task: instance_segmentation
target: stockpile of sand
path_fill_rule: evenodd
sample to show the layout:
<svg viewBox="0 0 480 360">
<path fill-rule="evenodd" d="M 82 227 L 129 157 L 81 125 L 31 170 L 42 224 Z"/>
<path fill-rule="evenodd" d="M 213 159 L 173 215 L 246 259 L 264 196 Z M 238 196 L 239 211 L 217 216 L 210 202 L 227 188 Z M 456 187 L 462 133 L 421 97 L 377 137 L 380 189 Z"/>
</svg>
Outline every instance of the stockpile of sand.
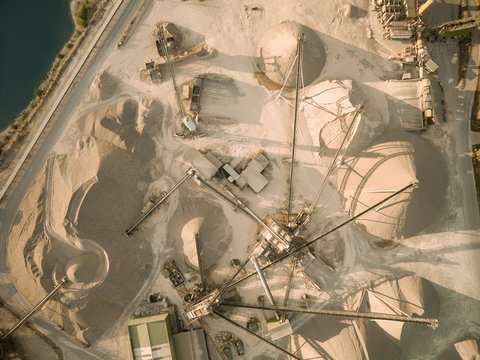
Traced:
<svg viewBox="0 0 480 360">
<path fill-rule="evenodd" d="M 63 155 L 52 155 L 47 161 L 44 172 L 35 181 L 20 207 L 15 224 L 10 234 L 7 252 L 10 269 L 18 289 L 32 305 L 36 303 L 64 277 L 70 281 L 56 298 L 48 303 L 46 317 L 64 327 L 67 332 L 86 342 L 96 341 L 116 322 L 138 294 L 153 267 L 153 257 L 150 244 L 140 238 L 127 238 L 124 231 L 138 215 L 147 186 L 148 176 L 143 170 L 147 161 L 155 156 L 155 148 L 152 138 L 161 126 L 162 109 L 156 101 L 123 99 L 116 103 L 105 106 L 84 117 L 79 123 L 82 133 L 87 135 L 78 140 L 72 153 Z"/>
<path fill-rule="evenodd" d="M 168 39 L 169 36 L 173 37 L 175 43 L 175 47 L 178 49 L 182 49 L 182 35 L 178 28 L 175 24 L 167 22 L 160 22 L 156 24 L 154 31 L 154 36 L 156 40 L 160 40 L 160 28 L 164 26 L 164 31 L 165 35 Z"/>
<path fill-rule="evenodd" d="M 47 163 L 44 175 L 40 175 L 21 206 L 17 220 L 11 231 L 8 249 L 8 263 L 18 289 L 32 305 L 37 302 L 55 285 L 54 281 L 66 276 L 70 281 L 55 302 L 49 302 L 47 316 L 64 327 L 66 331 L 84 341 L 91 342 L 97 339 L 121 316 L 124 309 L 137 294 L 151 267 L 152 258 L 149 245 L 138 239 L 133 242 L 125 238 L 124 230 L 131 219 L 135 217 L 141 204 L 142 195 L 136 186 L 141 180 L 141 161 L 133 155 L 110 144 L 84 137 L 74 154 L 51 157 Z M 114 268 L 109 267 L 112 261 L 116 264 Z M 25 262 L 17 261 L 23 257 Z"/>
<path fill-rule="evenodd" d="M 89 88 L 89 92 L 90 98 L 92 102 L 108 100 L 110 98 L 117 92 L 120 86 L 120 80 L 106 70 L 95 76 Z"/>
<path fill-rule="evenodd" d="M 468 339 L 461 340 L 450 346 L 440 355 L 439 360 L 476 360 L 480 359 L 480 340 L 478 339 L 470 338 Z"/>
<path fill-rule="evenodd" d="M 318 144 L 320 153 L 325 155 L 338 149 L 353 121 L 357 105 L 366 103 L 364 99 L 366 95 L 362 96 L 362 92 L 350 79 L 340 81 L 325 81 L 309 86 L 305 89 L 305 97 L 299 106 L 305 119 L 307 127 L 312 135 L 318 138 Z M 371 143 L 373 139 L 381 133 L 384 123 L 380 116 L 372 116 L 371 109 L 365 107 L 357 116 L 343 147 L 351 152 L 356 152 Z"/>
<path fill-rule="evenodd" d="M 324 358 L 358 360 L 365 359 L 365 353 L 363 343 L 365 334 L 358 331 L 358 328 L 353 325 L 350 321 L 339 321 L 339 319 L 326 316 L 310 316 L 302 322 L 298 328 L 295 328 L 295 334 L 301 335 L 316 352 L 325 356 Z"/>
<path fill-rule="evenodd" d="M 142 99 L 140 102 L 132 98 L 124 98 L 114 103 L 104 106 L 89 114 L 80 120 L 80 127 L 83 133 L 91 135 L 96 138 L 115 145 L 134 154 L 143 160 L 149 160 L 155 156 L 155 145 L 151 137 L 160 130 L 163 113 L 160 103 L 150 99 Z"/>
<path fill-rule="evenodd" d="M 362 292 L 356 295 L 358 302 L 361 298 L 363 303 L 353 306 L 363 312 L 372 312 L 390 314 L 408 315 L 414 317 L 425 317 L 434 318 L 438 317 L 438 305 L 439 301 L 438 294 L 432 284 L 427 280 L 414 275 L 391 280 L 386 280 L 370 289 L 362 298 Z M 402 343 L 407 338 L 414 335 L 418 330 L 422 330 L 424 325 L 407 324 L 401 322 L 360 320 L 356 322 L 358 326 L 365 335 L 364 341 L 366 345 L 370 359 L 379 360 L 395 358 L 402 352 Z"/>
<path fill-rule="evenodd" d="M 350 122 L 346 123 L 346 117 L 356 109 L 349 99 L 349 94 L 352 88 L 352 82 L 348 80 L 344 81 L 324 81 L 306 88 L 306 96 L 299 106 L 302 112 L 309 130 L 319 141 L 318 145 L 325 145 L 329 148 L 337 148 L 340 144 L 342 140 L 341 132 L 343 127 L 336 125 L 340 123 L 346 128 Z M 335 126 L 329 125 L 333 123 Z"/>
<path fill-rule="evenodd" d="M 404 187 L 416 179 L 413 147 L 410 142 L 401 141 L 377 144 L 363 151 L 360 157 L 344 159 L 343 165 L 339 168 L 337 185 L 339 192 L 343 199 L 345 209 L 350 216 L 354 216 L 383 199 L 395 191 Z M 356 222 L 366 231 L 378 238 L 387 240 L 400 239 L 403 235 L 407 209 L 413 192 L 409 189 L 374 211 L 369 212 Z"/>
<path fill-rule="evenodd" d="M 432 296 L 438 299 L 438 295 L 428 281 L 417 276 L 407 276 L 400 279 L 385 282 L 368 291 L 362 307 L 362 311 L 367 311 L 390 314 L 401 314 L 398 310 L 410 316 L 425 316 L 425 310 L 426 298 L 433 303 Z M 376 324 L 393 338 L 399 341 L 401 339 L 404 323 L 399 322 L 379 321 L 374 321 Z"/>
<path fill-rule="evenodd" d="M 288 75 L 287 86 L 295 86 L 296 82 L 296 66 L 291 69 L 297 53 L 297 44 L 299 35 L 303 33 L 305 37 L 303 52 L 303 84 L 307 85 L 313 82 L 320 74 L 325 64 L 326 55 L 324 47 L 319 37 L 312 29 L 294 22 L 284 22 L 269 29 L 260 39 L 257 49 L 258 64 L 260 68 L 271 80 L 282 86 Z"/>
<path fill-rule="evenodd" d="M 214 266 L 227 250 L 232 240 L 232 228 L 221 207 L 216 201 L 211 200 L 207 197 L 190 197 L 185 195 L 179 200 L 179 204 L 168 225 L 168 239 L 179 253 L 184 255 L 184 261 L 188 266 L 198 269 L 198 264 L 195 238 L 197 235 L 200 251 L 200 257 L 204 271 Z"/>
</svg>

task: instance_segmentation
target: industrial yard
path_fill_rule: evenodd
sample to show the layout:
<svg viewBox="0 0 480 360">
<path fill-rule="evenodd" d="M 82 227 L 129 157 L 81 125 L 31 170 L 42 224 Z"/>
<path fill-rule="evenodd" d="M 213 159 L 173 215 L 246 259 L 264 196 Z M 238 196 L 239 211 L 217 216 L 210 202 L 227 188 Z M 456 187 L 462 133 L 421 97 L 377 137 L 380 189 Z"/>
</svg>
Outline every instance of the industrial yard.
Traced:
<svg viewBox="0 0 480 360">
<path fill-rule="evenodd" d="M 5 359 L 175 359 L 179 360 L 238 359 L 418 359 L 463 360 L 480 358 L 480 218 L 474 178 L 478 177 L 480 137 L 473 124 L 480 57 L 478 7 L 475 1 L 427 0 L 237 1 L 124 0 L 122 36 L 112 37 L 71 95 L 58 119 L 66 124 L 52 131 L 52 139 L 42 161 L 31 160 L 37 169 L 30 184 L 20 182 L 2 201 L 1 226 L 3 267 L 0 286 L 1 312 L 6 314 L 0 329 Z M 16 322 L 34 308 L 26 324 Z"/>
</svg>

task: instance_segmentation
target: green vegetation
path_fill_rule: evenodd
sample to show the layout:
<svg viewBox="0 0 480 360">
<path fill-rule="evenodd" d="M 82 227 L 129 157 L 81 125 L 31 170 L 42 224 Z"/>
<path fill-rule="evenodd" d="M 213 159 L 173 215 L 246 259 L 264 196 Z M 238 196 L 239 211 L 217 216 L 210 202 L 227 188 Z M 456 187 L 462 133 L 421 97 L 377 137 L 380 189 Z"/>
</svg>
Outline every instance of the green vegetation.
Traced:
<svg viewBox="0 0 480 360">
<path fill-rule="evenodd" d="M 480 144 L 477 144 L 472 146 L 472 160 L 474 172 L 474 176 L 477 194 L 477 199 L 479 207 L 480 209 Z"/>
<path fill-rule="evenodd" d="M 88 24 L 88 10 L 87 6 L 85 2 L 82 2 L 78 7 L 75 13 L 76 18 L 76 22 L 83 28 L 85 28 Z"/>
<path fill-rule="evenodd" d="M 36 97 L 41 97 L 44 93 L 44 91 L 42 89 L 38 88 L 37 88 L 34 93 Z"/>
</svg>

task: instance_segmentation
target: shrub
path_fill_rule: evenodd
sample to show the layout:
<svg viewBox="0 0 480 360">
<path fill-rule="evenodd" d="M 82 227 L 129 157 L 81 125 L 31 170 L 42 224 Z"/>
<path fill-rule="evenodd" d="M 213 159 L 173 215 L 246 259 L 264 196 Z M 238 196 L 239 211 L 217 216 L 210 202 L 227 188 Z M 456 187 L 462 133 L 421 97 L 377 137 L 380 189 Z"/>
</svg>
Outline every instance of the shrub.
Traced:
<svg viewBox="0 0 480 360">
<path fill-rule="evenodd" d="M 84 28 L 87 26 L 88 22 L 88 10 L 86 5 L 82 2 L 77 9 L 76 14 L 76 19 L 78 24 L 83 28 Z"/>
</svg>

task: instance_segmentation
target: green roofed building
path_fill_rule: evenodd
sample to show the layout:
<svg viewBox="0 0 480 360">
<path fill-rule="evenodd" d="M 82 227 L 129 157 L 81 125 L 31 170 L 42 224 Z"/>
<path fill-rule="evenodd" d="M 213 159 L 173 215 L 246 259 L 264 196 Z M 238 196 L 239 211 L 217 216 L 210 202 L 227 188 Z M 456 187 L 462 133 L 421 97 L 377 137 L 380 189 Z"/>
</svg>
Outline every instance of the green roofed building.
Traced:
<svg viewBox="0 0 480 360">
<path fill-rule="evenodd" d="M 134 360 L 176 360 L 174 348 L 170 319 L 168 312 L 163 314 L 147 317 L 135 318 L 129 323 L 128 328 L 133 357 Z"/>
</svg>

